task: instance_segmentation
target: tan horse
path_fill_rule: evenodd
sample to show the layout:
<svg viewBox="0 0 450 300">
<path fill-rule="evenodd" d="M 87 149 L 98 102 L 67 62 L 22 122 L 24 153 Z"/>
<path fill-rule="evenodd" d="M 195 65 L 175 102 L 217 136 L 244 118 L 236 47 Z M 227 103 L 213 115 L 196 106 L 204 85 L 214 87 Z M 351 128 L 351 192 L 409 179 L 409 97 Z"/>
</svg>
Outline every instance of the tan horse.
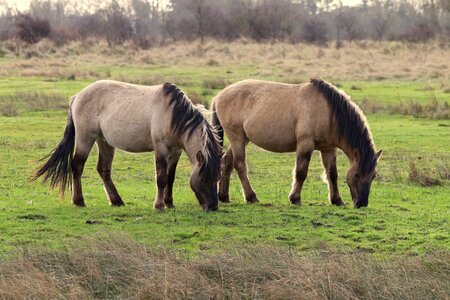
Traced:
<svg viewBox="0 0 450 300">
<path fill-rule="evenodd" d="M 362 112 L 346 95 L 327 82 L 320 80 L 312 80 L 308 84 L 295 85 L 252 80 L 246 80 L 234 84 L 226 88 L 214 98 L 212 106 L 212 125 L 216 126 L 223 141 L 223 130 L 231 145 L 222 160 L 222 172 L 219 184 L 219 201 L 229 202 L 229 188 L 230 174 L 234 166 L 239 176 L 247 202 L 252 203 L 259 201 L 248 179 L 246 163 L 246 144 L 251 142 L 266 150 L 274 152 L 296 152 L 296 162 L 293 186 L 289 196 L 291 203 L 301 206 L 301 189 L 306 178 L 311 155 L 314 150 L 320 151 L 328 182 L 330 202 L 335 205 L 344 205 L 338 190 L 336 160 L 336 149 L 341 148 L 350 160 L 350 167 L 347 173 L 347 181 L 355 207 L 367 206 L 371 183 L 376 174 L 375 167 L 383 151 L 376 152 L 369 128 Z"/>
<path fill-rule="evenodd" d="M 217 184 L 220 174 L 221 147 L 216 134 L 202 114 L 199 108 L 195 107 L 180 89 L 170 83 L 154 86 L 142 86 L 113 81 L 98 81 L 85 88 L 73 98 L 69 110 L 67 125 L 61 142 L 50 155 L 49 160 L 35 173 L 35 179 L 44 175 L 44 181 L 50 179 L 51 187 L 59 185 L 62 196 L 67 187 L 73 187 L 72 201 L 75 206 L 85 206 L 82 190 L 81 179 L 84 166 L 93 145 L 97 143 L 99 154 L 97 169 L 102 180 L 111 205 L 120 206 L 124 204 L 111 178 L 111 167 L 116 147 L 129 152 L 144 152 L 155 151 L 157 191 L 154 208 L 160 210 L 173 207 L 172 189 L 177 164 L 183 149 L 185 150 L 192 166 L 190 185 L 204 210 L 214 210 L 218 209 L 217 192 Z"/>
</svg>

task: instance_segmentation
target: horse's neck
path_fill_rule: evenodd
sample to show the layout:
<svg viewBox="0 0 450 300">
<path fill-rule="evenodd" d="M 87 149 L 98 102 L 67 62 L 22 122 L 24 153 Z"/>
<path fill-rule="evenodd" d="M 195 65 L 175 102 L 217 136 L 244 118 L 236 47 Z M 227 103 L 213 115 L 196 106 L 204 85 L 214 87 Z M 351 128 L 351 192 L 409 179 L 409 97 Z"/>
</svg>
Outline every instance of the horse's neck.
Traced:
<svg viewBox="0 0 450 300">
<path fill-rule="evenodd" d="M 346 138 L 342 139 L 341 140 L 338 144 L 338 148 L 339 148 L 345 153 L 348 158 L 350 162 L 350 165 L 356 164 L 358 163 L 355 156 L 355 152 L 356 148 L 351 147 L 347 142 Z"/>
<path fill-rule="evenodd" d="M 200 150 L 202 152 L 204 142 L 201 133 L 200 128 L 197 128 L 189 137 L 189 134 L 187 130 L 181 137 L 181 141 L 184 149 L 189 159 L 192 166 L 198 164 L 197 155 L 197 154 Z"/>
<path fill-rule="evenodd" d="M 362 163 L 362 153 L 359 153 L 359 159 L 357 160 L 355 156 L 355 152 L 357 149 L 350 146 L 344 138 L 339 144 L 338 147 L 339 148 L 345 153 L 349 160 L 351 165 L 355 164 L 359 164 Z M 357 150 L 360 151 L 360 149 Z"/>
</svg>

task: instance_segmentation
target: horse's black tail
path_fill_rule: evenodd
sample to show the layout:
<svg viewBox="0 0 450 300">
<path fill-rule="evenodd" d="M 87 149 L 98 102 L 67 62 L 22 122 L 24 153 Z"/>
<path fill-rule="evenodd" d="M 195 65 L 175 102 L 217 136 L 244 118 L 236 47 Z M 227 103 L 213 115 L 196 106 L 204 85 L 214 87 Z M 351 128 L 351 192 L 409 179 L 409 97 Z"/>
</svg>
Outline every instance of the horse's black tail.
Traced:
<svg viewBox="0 0 450 300">
<path fill-rule="evenodd" d="M 66 188 L 71 188 L 72 180 L 72 169 L 73 155 L 75 144 L 75 128 L 72 116 L 71 108 L 69 108 L 67 124 L 61 141 L 53 151 L 48 155 L 41 159 L 41 161 L 48 158 L 48 161 L 35 171 L 32 179 L 36 180 L 43 175 L 43 183 L 50 179 L 50 185 L 52 189 L 59 185 L 60 189 L 60 196 L 64 197 Z"/>
<path fill-rule="evenodd" d="M 216 112 L 214 100 L 212 101 L 211 110 L 212 113 L 211 118 L 211 123 L 212 125 L 215 129 L 216 130 L 220 140 L 220 144 L 222 148 L 223 147 L 224 141 L 224 133 L 223 128 L 218 117 Z"/>
</svg>

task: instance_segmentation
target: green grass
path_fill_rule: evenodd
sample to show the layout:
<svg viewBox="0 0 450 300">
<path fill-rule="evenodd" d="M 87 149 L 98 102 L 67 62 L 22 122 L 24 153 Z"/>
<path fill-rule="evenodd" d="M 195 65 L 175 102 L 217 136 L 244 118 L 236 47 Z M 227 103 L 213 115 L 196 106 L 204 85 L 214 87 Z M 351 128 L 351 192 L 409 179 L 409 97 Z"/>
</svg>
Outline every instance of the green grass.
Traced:
<svg viewBox="0 0 450 300">
<path fill-rule="evenodd" d="M 439 81 L 409 82 L 390 80 L 383 81 L 344 81 L 335 82 L 356 101 L 369 100 L 384 104 L 396 104 L 411 101 L 421 103 L 426 103 L 434 99 L 440 102 L 449 101 L 450 96 L 441 89 Z M 172 81 L 188 91 L 203 92 L 205 88 L 202 83 L 216 77 L 224 79 L 226 83 L 232 83 L 250 77 L 252 72 L 246 69 L 238 70 L 236 75 L 227 74 L 227 70 L 216 69 L 212 67 L 198 70 L 191 68 L 179 72 L 179 68 L 157 68 L 153 70 L 146 70 L 132 71 L 132 68 L 111 73 L 110 78 L 114 78 L 151 84 L 157 84 L 166 81 Z M 75 94 L 90 83 L 96 80 L 96 78 L 76 80 L 68 80 L 64 78 L 50 80 L 39 77 L 18 78 L 17 77 L 0 78 L 0 97 L 8 96 L 19 92 L 33 92 L 37 91 L 45 93 L 62 93 L 68 97 Z M 283 77 L 275 77 L 269 76 L 264 79 L 284 82 Z M 221 89 L 214 89 L 207 94 L 209 96 Z M 293 82 L 300 83 L 304 81 L 289 79 Z"/>
<path fill-rule="evenodd" d="M 450 159 L 450 123 L 449 119 L 432 120 L 380 113 L 368 116 L 376 146 L 384 151 L 378 172 L 380 176 L 373 184 L 368 209 L 352 209 L 349 192 L 344 181 L 348 160 L 341 152 L 338 157 L 339 182 L 341 193 L 348 206 L 343 208 L 329 206 L 327 199 L 327 187 L 321 180 L 322 170 L 318 153 L 314 154 L 302 195 L 303 208 L 290 206 L 287 197 L 290 191 L 294 154 L 273 154 L 250 145 L 248 153 L 250 179 L 261 201 L 258 205 L 245 205 L 237 176 L 233 174 L 230 191 L 232 203 L 220 206 L 218 213 L 203 213 L 189 186 L 190 165 L 184 154 L 179 165 L 174 190 L 176 209 L 158 213 L 151 208 L 155 195 L 154 154 L 130 154 L 118 151 L 114 162 L 113 177 L 127 206 L 122 208 L 109 207 L 100 179 L 95 169 L 97 155 L 95 147 L 86 165 L 83 181 L 87 209 L 73 208 L 69 199 L 60 200 L 56 191 L 29 180 L 33 170 L 39 165 L 38 159 L 47 154 L 60 140 L 67 117 L 66 109 L 70 97 L 95 80 L 109 78 L 143 84 L 157 84 L 167 81 L 175 82 L 191 97 L 206 103 L 226 85 L 247 78 L 253 78 L 295 83 L 308 81 L 302 74 L 314 74 L 314 63 L 303 73 L 301 57 L 289 60 L 293 65 L 274 62 L 270 55 L 259 58 L 259 51 L 249 60 L 240 61 L 238 52 L 230 61 L 221 52 L 212 54 L 217 63 L 209 63 L 209 57 L 198 57 L 195 52 L 182 52 L 170 61 L 155 59 L 148 53 L 103 53 L 76 55 L 77 49 L 65 49 L 69 52 L 30 59 L 6 57 L 0 59 L 0 69 L 5 76 L 0 79 L 0 252 L 32 247 L 61 248 L 68 242 L 106 233 L 119 232 L 153 247 L 161 245 L 187 250 L 190 254 L 201 250 L 215 252 L 230 244 L 273 244 L 302 250 L 313 249 L 324 243 L 335 249 L 360 249 L 381 254 L 402 253 L 424 254 L 440 248 L 447 252 L 450 247 L 448 222 L 450 182 L 442 173 L 448 172 Z M 414 102 L 424 105 L 436 100 L 443 108 L 450 99 L 448 78 L 425 77 L 419 81 L 406 80 L 387 73 L 384 80 L 363 81 L 330 79 L 360 103 L 364 101 L 383 106 Z M 427 187 L 411 182 L 408 178 L 411 161 L 421 171 L 440 180 L 440 185 Z M 274 57 L 282 62 L 275 48 Z M 321 75 L 328 70 L 322 66 Z M 354 78 L 348 74 L 342 78 Z M 169 46 L 168 51 L 177 51 Z M 148 62 L 143 54 L 151 58 Z M 376 111 L 392 112 L 387 109 Z"/>
<path fill-rule="evenodd" d="M 423 104 L 431 101 L 435 99 L 439 102 L 449 102 L 450 98 L 450 95 L 441 88 L 441 82 L 434 80 L 428 80 L 417 82 L 411 82 L 399 80 L 385 80 L 381 81 L 367 81 L 363 82 L 359 81 L 341 82 L 341 88 L 355 100 L 359 102 L 363 100 L 385 104 L 398 104 L 402 102 L 415 102 Z"/>
<path fill-rule="evenodd" d="M 342 153 L 338 159 L 341 192 L 348 206 L 344 208 L 332 207 L 327 202 L 327 188 L 320 178 L 322 171 L 317 153 L 313 157 L 309 174 L 303 190 L 303 208 L 289 206 L 287 198 L 290 188 L 294 154 L 270 154 L 251 145 L 249 149 L 250 178 L 261 200 L 260 205 L 245 205 L 236 175 L 232 177 L 231 191 L 232 204 L 222 205 L 217 213 L 203 213 L 189 187 L 190 166 L 184 154 L 179 165 L 174 191 L 176 209 L 158 213 L 151 208 L 155 193 L 153 154 L 130 154 L 119 151 L 115 159 L 113 175 L 119 190 L 128 206 L 121 208 L 109 207 L 100 179 L 95 170 L 96 148 L 92 152 L 85 169 L 83 180 L 87 209 L 72 208 L 69 199 L 59 201 L 57 191 L 49 191 L 48 187 L 28 181 L 33 169 L 39 164 L 37 160 L 49 152 L 59 141 L 65 125 L 66 111 L 27 112 L 16 117 L 0 117 L 0 231 L 0 246 L 2 250 L 40 246 L 58 248 L 66 242 L 106 232 L 122 232 L 151 246 L 163 245 L 191 251 L 215 251 L 230 243 L 273 244 L 291 246 L 299 250 L 310 249 L 323 242 L 335 247 L 358 248 L 377 253 L 424 253 L 438 249 L 450 250 L 448 220 L 450 185 L 445 179 L 441 186 L 421 187 L 408 181 L 408 164 L 419 159 L 425 166 L 433 170 L 443 163 L 448 167 L 450 142 L 449 121 L 437 121 L 385 115 L 372 115 L 368 117 L 377 148 L 385 150 L 379 168 L 380 178 L 374 182 L 368 208 L 356 210 L 351 207 L 348 190 L 343 180 L 349 162 Z"/>
</svg>

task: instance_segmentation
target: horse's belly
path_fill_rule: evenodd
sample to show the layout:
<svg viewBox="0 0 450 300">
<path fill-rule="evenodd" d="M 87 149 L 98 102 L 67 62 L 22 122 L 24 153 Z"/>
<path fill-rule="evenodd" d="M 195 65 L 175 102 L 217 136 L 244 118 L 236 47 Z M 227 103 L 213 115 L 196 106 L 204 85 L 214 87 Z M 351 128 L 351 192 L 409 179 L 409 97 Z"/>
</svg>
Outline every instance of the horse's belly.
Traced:
<svg viewBox="0 0 450 300">
<path fill-rule="evenodd" d="M 288 125 L 282 126 L 285 124 L 272 124 L 272 126 L 268 126 L 267 124 L 253 124 L 250 122 L 244 126 L 245 133 L 250 141 L 256 145 L 266 150 L 273 152 L 293 152 L 296 150 L 296 146 L 295 129 Z"/>
<path fill-rule="evenodd" d="M 146 126 L 136 126 L 136 128 L 129 128 L 133 126 L 115 126 L 114 131 L 110 126 L 107 130 L 102 130 L 103 136 L 106 142 L 113 147 L 129 152 L 135 152 L 135 153 L 152 151 L 154 148 L 152 143 L 152 139 L 151 134 L 149 130 Z"/>
</svg>

